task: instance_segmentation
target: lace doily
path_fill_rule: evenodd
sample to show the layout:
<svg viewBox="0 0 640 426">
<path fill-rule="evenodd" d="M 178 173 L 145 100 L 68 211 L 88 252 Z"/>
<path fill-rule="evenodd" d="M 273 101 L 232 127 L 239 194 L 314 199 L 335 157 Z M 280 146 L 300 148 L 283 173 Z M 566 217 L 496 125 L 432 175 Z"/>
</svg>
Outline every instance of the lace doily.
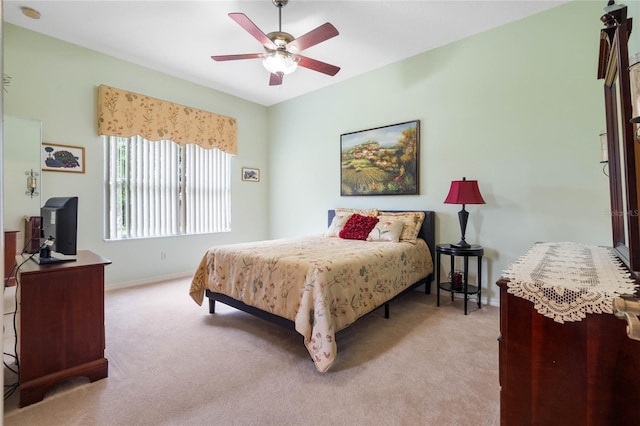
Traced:
<svg viewBox="0 0 640 426">
<path fill-rule="evenodd" d="M 637 286 L 629 273 L 609 248 L 568 242 L 537 243 L 504 271 L 503 277 L 508 278 L 507 292 L 535 303 L 534 307 L 539 313 L 560 323 L 567 321 L 579 321 L 586 317 L 586 313 L 613 313 L 613 298 L 623 294 L 632 294 Z"/>
</svg>

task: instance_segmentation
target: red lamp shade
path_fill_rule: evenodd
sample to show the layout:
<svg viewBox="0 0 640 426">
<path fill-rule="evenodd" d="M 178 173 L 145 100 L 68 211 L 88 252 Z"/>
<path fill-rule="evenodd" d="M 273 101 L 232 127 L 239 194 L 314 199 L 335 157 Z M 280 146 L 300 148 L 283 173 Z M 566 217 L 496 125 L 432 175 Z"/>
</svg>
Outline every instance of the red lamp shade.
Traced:
<svg viewBox="0 0 640 426">
<path fill-rule="evenodd" d="M 463 176 L 463 180 L 452 181 L 449 193 L 444 202 L 447 204 L 486 204 L 479 190 L 477 180 L 467 180 Z"/>
</svg>

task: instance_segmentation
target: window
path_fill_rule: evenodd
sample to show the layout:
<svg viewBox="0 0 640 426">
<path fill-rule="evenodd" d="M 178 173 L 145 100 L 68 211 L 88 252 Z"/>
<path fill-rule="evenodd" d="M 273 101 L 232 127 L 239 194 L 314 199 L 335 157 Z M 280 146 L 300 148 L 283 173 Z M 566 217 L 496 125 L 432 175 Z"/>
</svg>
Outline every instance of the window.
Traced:
<svg viewBox="0 0 640 426">
<path fill-rule="evenodd" d="M 169 140 L 149 141 L 139 136 L 129 137 L 103 136 L 105 151 L 105 175 L 106 203 L 105 238 L 112 240 L 221 232 L 230 231 L 230 155 L 218 149 L 204 149 L 195 144 L 179 145 Z"/>
</svg>

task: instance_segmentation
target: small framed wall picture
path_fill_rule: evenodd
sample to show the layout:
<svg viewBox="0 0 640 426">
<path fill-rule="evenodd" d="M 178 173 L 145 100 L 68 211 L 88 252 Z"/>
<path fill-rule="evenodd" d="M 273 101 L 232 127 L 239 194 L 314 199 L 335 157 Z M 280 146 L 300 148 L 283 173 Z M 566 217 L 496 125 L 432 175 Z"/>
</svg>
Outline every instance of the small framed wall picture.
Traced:
<svg viewBox="0 0 640 426">
<path fill-rule="evenodd" d="M 243 167 L 242 170 L 242 181 L 259 182 L 260 180 L 260 170 L 256 168 L 251 168 Z"/>
<path fill-rule="evenodd" d="M 43 171 L 52 171 L 78 173 L 85 173 L 85 152 L 83 147 L 55 144 L 43 142 L 41 153 L 41 167 Z"/>
</svg>

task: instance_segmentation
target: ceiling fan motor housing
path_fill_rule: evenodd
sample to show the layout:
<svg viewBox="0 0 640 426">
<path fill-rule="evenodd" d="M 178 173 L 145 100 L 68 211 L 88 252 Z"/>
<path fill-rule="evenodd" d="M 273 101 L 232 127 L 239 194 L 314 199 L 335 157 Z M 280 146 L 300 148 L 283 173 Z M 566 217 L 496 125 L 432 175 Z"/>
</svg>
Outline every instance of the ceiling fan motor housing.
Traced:
<svg viewBox="0 0 640 426">
<path fill-rule="evenodd" d="M 275 31 L 267 34 L 267 36 L 275 45 L 279 49 L 285 50 L 288 43 L 292 42 L 295 38 L 290 34 L 285 32 L 279 31 Z"/>
</svg>

